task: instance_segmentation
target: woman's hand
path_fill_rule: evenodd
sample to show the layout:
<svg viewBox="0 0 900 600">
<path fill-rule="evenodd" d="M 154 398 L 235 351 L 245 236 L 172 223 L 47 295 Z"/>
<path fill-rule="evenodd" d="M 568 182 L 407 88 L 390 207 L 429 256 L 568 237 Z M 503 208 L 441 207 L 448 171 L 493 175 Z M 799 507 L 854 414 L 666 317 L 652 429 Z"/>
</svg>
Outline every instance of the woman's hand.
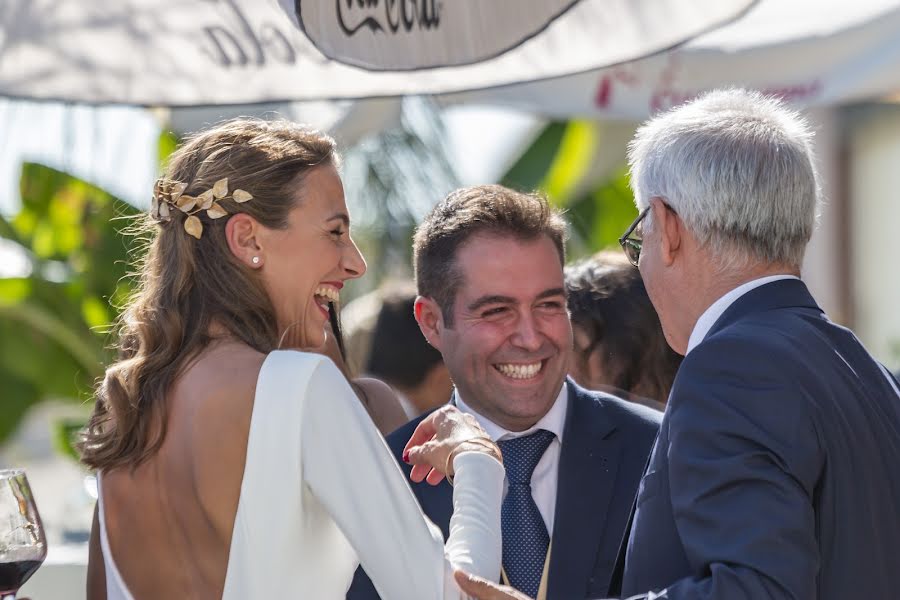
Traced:
<svg viewBox="0 0 900 600">
<path fill-rule="evenodd" d="M 461 412 L 454 407 L 446 406 L 430 414 L 420 423 L 404 449 L 403 460 L 408 463 L 414 465 L 410 474 L 411 480 L 417 483 L 424 480 L 433 485 L 437 485 L 446 475 L 451 481 L 454 474 L 453 467 L 453 458 L 462 452 L 475 451 L 491 455 L 502 462 L 502 456 L 498 447 L 472 416 Z"/>
<path fill-rule="evenodd" d="M 454 574 L 456 582 L 460 588 L 466 595 L 479 600 L 531 600 L 528 596 L 509 587 L 500 585 L 462 571 L 456 571 Z"/>
</svg>

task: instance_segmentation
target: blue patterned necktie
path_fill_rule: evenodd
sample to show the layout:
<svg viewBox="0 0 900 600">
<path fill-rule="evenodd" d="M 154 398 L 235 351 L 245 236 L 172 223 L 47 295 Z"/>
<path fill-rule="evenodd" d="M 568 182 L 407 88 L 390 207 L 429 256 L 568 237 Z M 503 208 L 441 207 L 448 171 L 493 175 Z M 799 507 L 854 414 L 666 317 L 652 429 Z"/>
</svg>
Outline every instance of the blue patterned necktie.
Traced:
<svg viewBox="0 0 900 600">
<path fill-rule="evenodd" d="M 549 537 L 545 523 L 532 496 L 531 479 L 535 467 L 554 438 L 554 434 L 545 430 L 538 430 L 530 435 L 499 441 L 508 482 L 508 490 L 502 505 L 501 521 L 503 540 L 503 565 L 510 584 L 533 598 L 537 596 L 549 543 Z"/>
</svg>

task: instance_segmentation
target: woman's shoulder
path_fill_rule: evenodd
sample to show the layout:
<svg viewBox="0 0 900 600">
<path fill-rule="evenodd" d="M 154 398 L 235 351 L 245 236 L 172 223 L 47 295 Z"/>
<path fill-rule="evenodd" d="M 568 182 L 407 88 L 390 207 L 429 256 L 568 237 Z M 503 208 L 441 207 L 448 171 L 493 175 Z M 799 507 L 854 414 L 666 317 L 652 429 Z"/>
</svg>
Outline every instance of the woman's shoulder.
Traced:
<svg viewBox="0 0 900 600">
<path fill-rule="evenodd" d="M 174 389 L 172 417 L 181 416 L 177 421 L 190 425 L 188 432 L 193 445 L 205 443 L 204 437 L 216 438 L 218 431 L 244 428 L 251 417 L 257 382 L 267 356 L 245 345 L 228 343 L 209 350 L 193 361 L 184 371 Z"/>
<path fill-rule="evenodd" d="M 255 413 L 270 414 L 269 407 L 281 412 L 285 398 L 292 398 L 315 378 L 318 383 L 329 385 L 344 377 L 328 358 L 318 354 L 298 351 L 274 351 L 266 354 L 240 344 L 229 344 L 206 352 L 189 366 L 177 386 L 174 410 L 185 418 L 176 419 L 189 426 L 180 428 L 190 439 L 189 444 L 195 449 L 206 447 L 216 450 L 220 445 L 223 433 L 245 438 Z M 261 398 L 263 406 L 254 409 Z"/>
<path fill-rule="evenodd" d="M 218 398 L 217 402 L 224 398 L 245 399 L 252 400 L 252 392 L 268 355 L 242 344 L 230 343 L 207 351 L 199 357 L 186 369 L 183 379 L 184 386 L 192 391 L 191 397 L 200 401 L 211 397 Z"/>
<path fill-rule="evenodd" d="M 184 385 L 193 391 L 192 397 L 197 399 L 214 398 L 217 404 L 228 398 L 238 402 L 253 400 L 254 392 L 262 378 L 289 377 L 296 381 L 298 377 L 309 376 L 315 371 L 334 371 L 339 374 L 338 370 L 328 358 L 319 354 L 293 350 L 280 350 L 264 353 L 242 344 L 229 344 L 206 353 L 193 362 L 187 369 L 183 378 Z"/>
</svg>

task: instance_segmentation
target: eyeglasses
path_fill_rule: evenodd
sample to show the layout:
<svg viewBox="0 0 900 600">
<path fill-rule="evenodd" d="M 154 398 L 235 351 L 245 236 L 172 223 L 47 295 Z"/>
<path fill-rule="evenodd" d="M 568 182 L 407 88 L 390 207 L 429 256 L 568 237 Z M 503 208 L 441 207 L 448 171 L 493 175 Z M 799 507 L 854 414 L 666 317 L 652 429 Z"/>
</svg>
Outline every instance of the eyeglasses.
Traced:
<svg viewBox="0 0 900 600">
<path fill-rule="evenodd" d="M 630 237 L 648 213 L 651 207 L 649 205 L 643 209 L 622 236 L 618 240 L 627 258 L 632 265 L 637 268 L 642 247 L 642 239 L 634 237 Z"/>
<path fill-rule="evenodd" d="M 637 227 L 646 216 L 653 205 L 648 205 L 636 218 L 625 232 L 619 239 L 619 242 L 622 247 L 627 258 L 632 265 L 637 268 L 642 248 L 642 238 L 630 237 Z M 668 203 L 662 202 L 665 209 L 677 216 L 679 214 Z"/>
</svg>

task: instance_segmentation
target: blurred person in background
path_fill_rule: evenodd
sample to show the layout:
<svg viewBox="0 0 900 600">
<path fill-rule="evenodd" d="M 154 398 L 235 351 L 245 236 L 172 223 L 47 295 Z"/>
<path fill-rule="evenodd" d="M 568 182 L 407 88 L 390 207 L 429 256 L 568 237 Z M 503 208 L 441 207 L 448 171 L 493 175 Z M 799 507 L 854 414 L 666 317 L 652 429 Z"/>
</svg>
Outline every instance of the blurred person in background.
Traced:
<svg viewBox="0 0 900 600">
<path fill-rule="evenodd" d="M 324 346 L 307 350 L 327 355 L 337 365 L 348 381 L 379 431 L 385 436 L 407 422 L 409 418 L 397 392 L 382 380 L 372 377 L 356 375 L 357 371 L 350 366 L 350 347 L 344 335 L 340 317 L 340 307 L 333 301 L 329 306 L 328 334 Z M 368 342 L 370 336 L 366 336 L 363 341 Z"/>
<path fill-rule="evenodd" d="M 365 373 L 385 382 L 397 391 L 399 401 L 409 419 L 414 418 L 431 411 L 445 404 L 452 393 L 452 383 L 441 354 L 427 342 L 415 318 L 414 307 L 417 294 L 414 282 L 388 284 L 381 289 L 381 306 L 372 331 Z"/>
<path fill-rule="evenodd" d="M 668 346 L 659 319 L 647 293 L 639 272 L 620 252 L 601 252 L 592 257 L 567 267 L 565 272 L 569 307 L 574 333 L 573 357 L 570 366 L 570 374 L 575 381 L 587 389 L 602 390 L 663 411 L 677 369 L 683 359 Z"/>
<path fill-rule="evenodd" d="M 371 349 L 371 339 L 382 304 L 381 290 L 377 288 L 356 298 L 340 306 L 340 319 L 346 356 L 346 364 L 350 373 L 357 375 L 365 371 Z"/>
</svg>

